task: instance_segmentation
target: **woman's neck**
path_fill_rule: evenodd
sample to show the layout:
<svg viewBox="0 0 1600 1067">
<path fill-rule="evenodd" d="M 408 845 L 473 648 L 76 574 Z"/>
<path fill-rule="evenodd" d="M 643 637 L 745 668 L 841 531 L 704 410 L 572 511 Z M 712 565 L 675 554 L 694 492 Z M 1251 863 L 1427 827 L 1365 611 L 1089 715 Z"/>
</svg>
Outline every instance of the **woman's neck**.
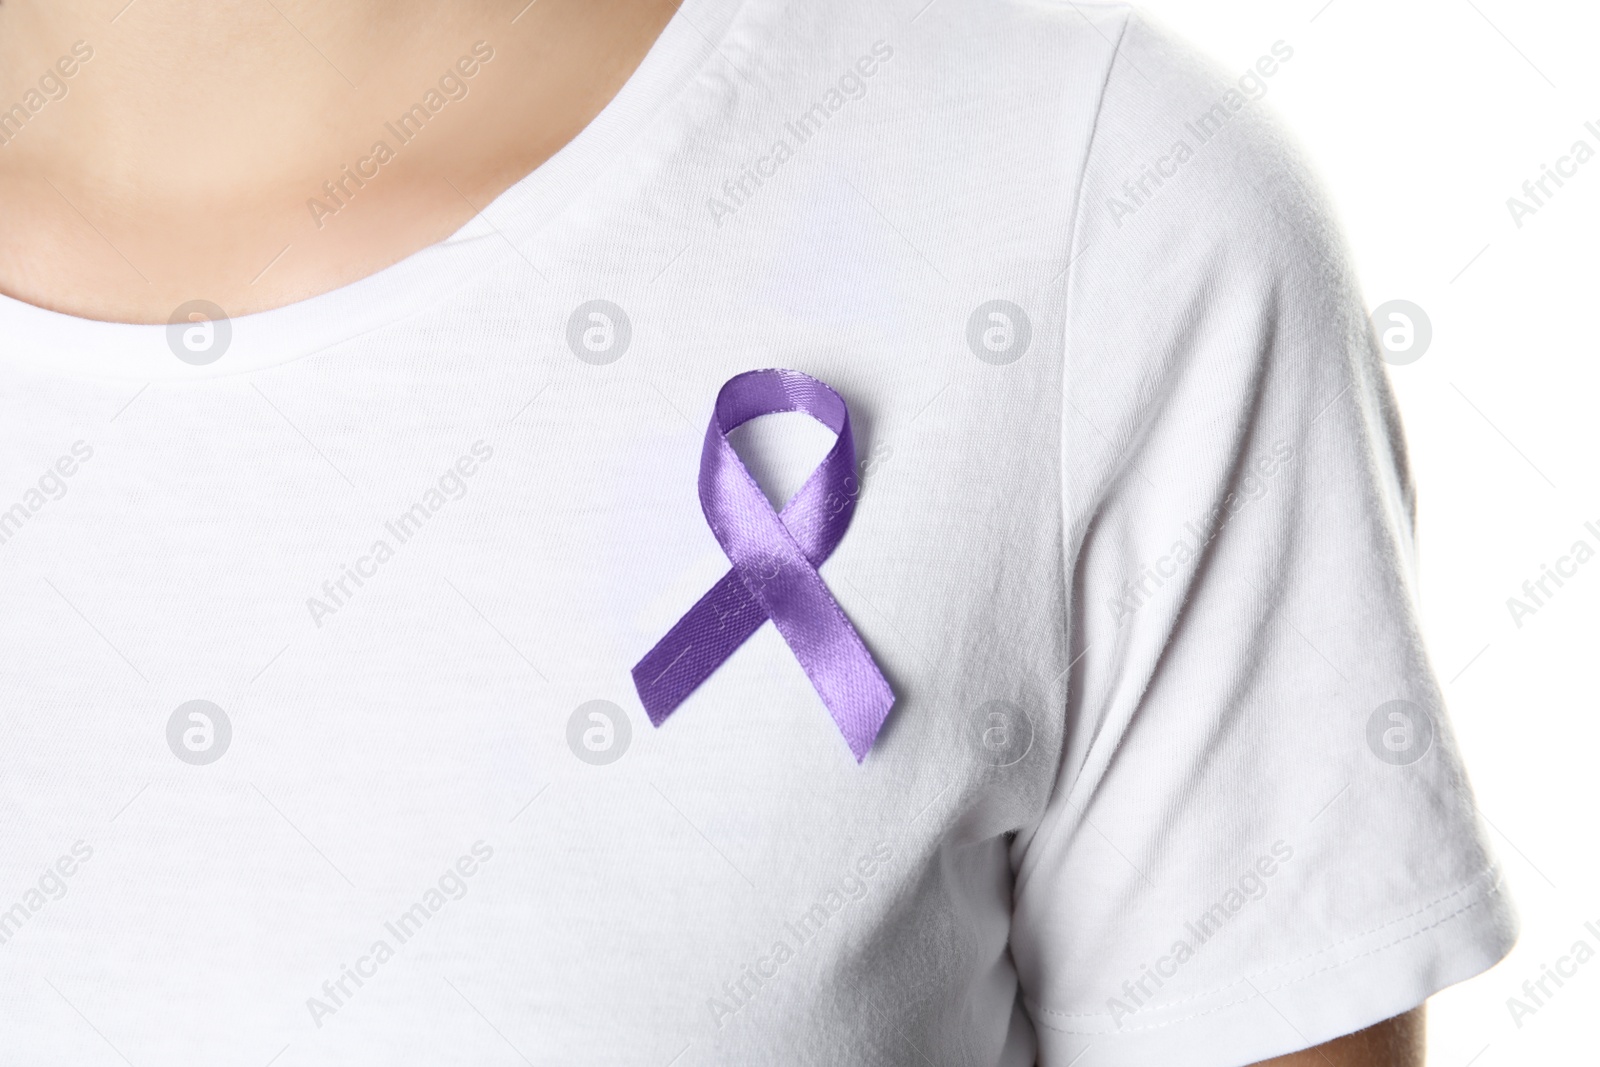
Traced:
<svg viewBox="0 0 1600 1067">
<path fill-rule="evenodd" d="M 456 230 L 489 200 L 554 153 L 602 109 L 636 67 L 676 8 L 671 0 L 462 0 L 347 0 L 327 5 L 290 0 L 125 0 L 66 5 L 43 0 L 4 0 L 0 19 L 0 293 L 73 314 L 117 321 L 164 322 L 177 304 L 204 297 L 235 315 L 291 302 L 363 277 Z M 389 158 L 374 160 L 377 143 L 386 143 Z"/>
</svg>

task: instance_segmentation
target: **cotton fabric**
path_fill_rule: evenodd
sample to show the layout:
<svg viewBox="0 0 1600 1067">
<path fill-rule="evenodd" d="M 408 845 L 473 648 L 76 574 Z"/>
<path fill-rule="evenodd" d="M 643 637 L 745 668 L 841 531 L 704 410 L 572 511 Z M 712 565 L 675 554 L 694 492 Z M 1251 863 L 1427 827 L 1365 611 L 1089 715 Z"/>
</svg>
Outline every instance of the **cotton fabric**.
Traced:
<svg viewBox="0 0 1600 1067">
<path fill-rule="evenodd" d="M 1124 5 L 946 0 L 920 5 L 688 0 L 635 76 L 579 138 L 449 239 L 346 289 L 227 323 L 227 348 L 210 363 L 181 359 L 167 327 L 91 323 L 0 299 L 0 791 L 0 1047 L 21 1063 L 470 1064 L 914 1064 L 1228 1067 L 1313 1045 L 1404 1011 L 1502 957 L 1516 925 L 1465 780 L 1417 625 L 1412 492 L 1395 412 L 1347 257 L 1321 196 L 1269 113 L 1272 79 L 1293 77 L 1293 41 L 1267 46 L 1249 71 L 1218 70 Z M 696 498 L 700 445 L 718 387 L 737 372 L 771 365 L 816 375 L 846 398 L 858 445 L 859 498 L 850 530 L 819 572 L 894 688 L 895 709 L 859 767 L 775 628 L 760 629 L 658 729 L 646 722 L 628 670 L 728 567 Z M 832 444 L 805 416 L 770 416 L 733 435 L 743 457 L 780 507 Z"/>
</svg>

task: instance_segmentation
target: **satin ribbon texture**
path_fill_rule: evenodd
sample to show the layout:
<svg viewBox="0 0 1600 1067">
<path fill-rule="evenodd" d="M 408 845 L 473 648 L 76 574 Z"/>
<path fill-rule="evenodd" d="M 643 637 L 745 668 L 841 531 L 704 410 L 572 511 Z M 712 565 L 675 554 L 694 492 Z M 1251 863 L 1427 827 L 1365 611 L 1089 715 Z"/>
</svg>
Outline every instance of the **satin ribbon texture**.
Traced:
<svg viewBox="0 0 1600 1067">
<path fill-rule="evenodd" d="M 859 491 L 848 409 L 840 395 L 820 380 L 794 370 L 766 369 L 740 373 L 720 389 L 704 442 L 699 478 L 699 498 L 708 524 L 733 566 L 631 670 L 636 689 L 652 723 L 657 726 L 770 618 L 806 673 L 859 763 L 864 759 L 896 699 L 873 658 L 816 570 L 838 545 L 850 523 Z M 782 412 L 805 412 L 838 434 L 832 449 L 780 512 L 776 512 L 726 437 L 734 428 L 759 416 Z"/>
</svg>

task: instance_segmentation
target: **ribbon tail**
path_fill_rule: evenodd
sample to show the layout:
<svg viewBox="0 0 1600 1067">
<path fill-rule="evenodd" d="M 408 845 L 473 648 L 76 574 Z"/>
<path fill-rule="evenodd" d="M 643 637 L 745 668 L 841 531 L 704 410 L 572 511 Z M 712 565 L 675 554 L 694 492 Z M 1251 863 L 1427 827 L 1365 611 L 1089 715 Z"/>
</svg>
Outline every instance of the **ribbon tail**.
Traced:
<svg viewBox="0 0 1600 1067">
<path fill-rule="evenodd" d="M 774 620 L 844 738 L 858 764 L 864 760 L 894 705 L 895 695 L 866 646 L 842 610 L 829 598 L 837 619 L 827 652 L 819 656 L 809 640 L 795 631 L 794 620 L 785 614 L 774 615 Z"/>
<path fill-rule="evenodd" d="M 734 571 L 729 571 L 695 604 L 631 670 L 635 688 L 652 724 L 657 727 L 704 681 L 768 619 L 766 613 Z"/>
<path fill-rule="evenodd" d="M 779 538 L 791 549 L 785 562 L 769 570 L 736 564 L 736 570 L 753 597 L 772 620 L 804 670 L 859 763 L 863 761 L 894 703 L 895 696 L 867 647 L 817 571 L 801 554 L 785 529 L 776 523 Z"/>
</svg>

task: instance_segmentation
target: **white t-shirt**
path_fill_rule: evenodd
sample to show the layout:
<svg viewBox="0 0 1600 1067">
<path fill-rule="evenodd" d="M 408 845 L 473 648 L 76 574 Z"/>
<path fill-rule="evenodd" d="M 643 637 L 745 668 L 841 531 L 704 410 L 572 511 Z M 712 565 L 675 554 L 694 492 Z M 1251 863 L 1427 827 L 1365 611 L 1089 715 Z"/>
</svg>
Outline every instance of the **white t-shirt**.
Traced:
<svg viewBox="0 0 1600 1067">
<path fill-rule="evenodd" d="M 0 299 L 0 791 L 0 1048 L 17 1064 L 642 1064 L 1239 1065 L 1311 1045 L 1399 1013 L 1500 959 L 1515 934 L 1416 626 L 1410 487 L 1394 412 L 1345 251 L 1261 98 L 1294 60 L 1294 41 L 1273 43 L 1250 71 L 1216 73 L 1120 5 L 945 0 L 928 6 L 689 0 L 622 93 L 576 140 L 453 237 L 361 282 L 296 305 L 213 325 L 135 326 L 88 322 Z M 862 482 L 852 526 L 819 571 L 897 695 L 887 726 L 859 766 L 782 636 L 764 625 L 658 729 L 647 722 L 628 671 L 728 568 L 695 491 L 703 436 L 717 388 L 735 373 L 774 365 L 815 374 L 849 402 Z M 814 468 L 833 436 L 802 415 L 773 415 L 734 438 L 778 502 Z"/>
</svg>

